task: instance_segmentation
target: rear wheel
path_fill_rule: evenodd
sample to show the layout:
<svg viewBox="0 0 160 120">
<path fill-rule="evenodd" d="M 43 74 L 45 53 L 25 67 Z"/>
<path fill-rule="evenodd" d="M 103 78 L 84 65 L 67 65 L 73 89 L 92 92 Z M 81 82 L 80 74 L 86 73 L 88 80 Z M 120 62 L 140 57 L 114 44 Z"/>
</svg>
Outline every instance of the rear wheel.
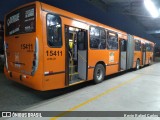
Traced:
<svg viewBox="0 0 160 120">
<path fill-rule="evenodd" d="M 97 64 L 94 70 L 94 81 L 96 84 L 102 82 L 104 79 L 105 73 L 105 69 L 103 65 L 101 64 Z"/>
<path fill-rule="evenodd" d="M 140 61 L 141 60 L 137 59 L 136 64 L 136 70 L 140 69 Z"/>
</svg>

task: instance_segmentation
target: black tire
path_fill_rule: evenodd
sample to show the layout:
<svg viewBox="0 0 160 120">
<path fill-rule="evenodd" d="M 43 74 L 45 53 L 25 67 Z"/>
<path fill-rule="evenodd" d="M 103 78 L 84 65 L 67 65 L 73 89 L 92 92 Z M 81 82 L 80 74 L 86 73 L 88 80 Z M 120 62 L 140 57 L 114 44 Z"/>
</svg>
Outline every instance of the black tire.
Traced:
<svg viewBox="0 0 160 120">
<path fill-rule="evenodd" d="M 137 59 L 136 64 L 136 70 L 139 70 L 140 68 L 140 61 L 141 60 Z"/>
<path fill-rule="evenodd" d="M 104 79 L 105 73 L 105 69 L 103 65 L 101 64 L 97 64 L 94 70 L 94 83 L 98 84 L 99 83 L 103 81 Z"/>
</svg>

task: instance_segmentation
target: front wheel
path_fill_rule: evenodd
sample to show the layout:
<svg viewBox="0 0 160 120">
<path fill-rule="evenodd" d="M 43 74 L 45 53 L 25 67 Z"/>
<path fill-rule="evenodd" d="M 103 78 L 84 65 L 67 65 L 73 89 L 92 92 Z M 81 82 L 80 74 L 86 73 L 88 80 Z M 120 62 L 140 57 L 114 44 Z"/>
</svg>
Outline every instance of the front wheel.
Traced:
<svg viewBox="0 0 160 120">
<path fill-rule="evenodd" d="M 140 61 L 141 60 L 137 59 L 136 64 L 136 70 L 140 69 Z"/>
<path fill-rule="evenodd" d="M 103 65 L 101 64 L 97 64 L 94 70 L 94 81 L 96 84 L 102 82 L 104 79 L 105 73 L 105 69 Z"/>
</svg>

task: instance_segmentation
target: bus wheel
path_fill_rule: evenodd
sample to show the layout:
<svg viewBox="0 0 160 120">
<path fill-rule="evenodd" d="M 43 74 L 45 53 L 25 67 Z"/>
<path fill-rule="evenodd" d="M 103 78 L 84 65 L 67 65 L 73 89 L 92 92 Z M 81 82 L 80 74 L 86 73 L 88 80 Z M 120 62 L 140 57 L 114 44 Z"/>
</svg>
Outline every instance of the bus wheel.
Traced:
<svg viewBox="0 0 160 120">
<path fill-rule="evenodd" d="M 105 69 L 103 65 L 101 64 L 97 64 L 94 70 L 94 81 L 96 84 L 102 82 L 104 79 L 105 73 Z"/>
<path fill-rule="evenodd" d="M 140 61 L 141 60 L 137 59 L 136 64 L 136 70 L 140 69 Z"/>
</svg>

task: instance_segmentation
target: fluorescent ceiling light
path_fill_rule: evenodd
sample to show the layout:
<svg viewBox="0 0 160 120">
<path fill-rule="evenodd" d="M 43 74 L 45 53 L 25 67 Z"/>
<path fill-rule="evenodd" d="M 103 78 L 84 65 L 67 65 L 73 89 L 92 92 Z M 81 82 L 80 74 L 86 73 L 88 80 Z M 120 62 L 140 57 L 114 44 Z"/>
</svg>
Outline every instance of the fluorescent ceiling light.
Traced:
<svg viewBox="0 0 160 120">
<path fill-rule="evenodd" d="M 144 3 L 146 8 L 149 12 L 153 18 L 157 18 L 159 15 L 158 11 L 156 7 L 152 1 L 153 0 L 144 0 Z"/>
<path fill-rule="evenodd" d="M 147 31 L 148 34 L 159 34 L 160 32 L 160 30 L 150 30 L 152 31 Z"/>
</svg>

